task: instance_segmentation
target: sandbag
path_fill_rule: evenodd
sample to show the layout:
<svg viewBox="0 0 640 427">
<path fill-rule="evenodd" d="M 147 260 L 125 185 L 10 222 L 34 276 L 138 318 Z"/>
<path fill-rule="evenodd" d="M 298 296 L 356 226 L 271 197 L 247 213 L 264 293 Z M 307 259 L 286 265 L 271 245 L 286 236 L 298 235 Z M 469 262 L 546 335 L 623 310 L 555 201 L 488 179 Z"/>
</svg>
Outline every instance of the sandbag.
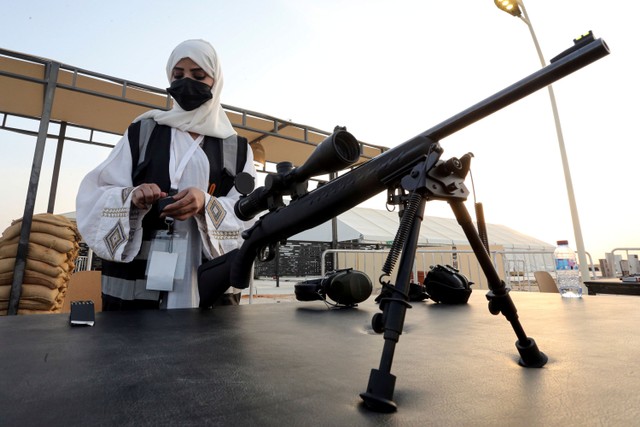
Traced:
<svg viewBox="0 0 640 427">
<path fill-rule="evenodd" d="M 57 252 L 64 253 L 73 253 L 79 251 L 79 244 L 75 241 L 60 238 L 49 234 L 38 232 L 34 232 L 32 231 L 29 238 L 29 243 L 36 243 L 50 249 L 56 250 Z M 0 246 L 19 243 L 20 236 L 18 235 L 10 239 L 0 238 Z"/>
<path fill-rule="evenodd" d="M 28 246 L 27 258 L 43 262 L 53 266 L 59 266 L 69 261 L 69 256 L 65 253 L 61 253 L 52 249 L 50 249 L 35 243 L 29 243 Z M 17 253 L 18 243 L 14 244 L 4 245 L 0 246 L 0 259 L 9 258 L 15 258 Z"/>
<path fill-rule="evenodd" d="M 32 216 L 32 222 L 40 222 L 50 224 L 56 226 L 69 226 L 74 227 L 73 222 L 69 219 L 63 216 L 49 213 L 37 213 Z M 12 225 L 15 223 L 22 222 L 23 218 L 21 218 L 12 221 Z"/>
<path fill-rule="evenodd" d="M 30 284 L 22 284 L 20 300 L 24 300 L 37 301 L 45 303 L 49 303 L 52 308 L 56 303 L 60 293 L 58 289 L 51 289 L 45 286 Z M 11 286 L 8 285 L 0 286 L 0 301 L 9 301 Z"/>
<path fill-rule="evenodd" d="M 66 263 L 61 266 L 52 266 L 43 262 L 35 260 L 27 259 L 26 261 L 25 270 L 31 270 L 55 278 L 63 274 L 68 274 L 70 266 Z M 3 259 L 0 259 L 0 273 L 13 272 L 15 264 L 15 258 L 7 258 Z"/>
<path fill-rule="evenodd" d="M 60 312 L 60 308 L 55 305 L 48 302 L 25 300 L 21 299 L 19 303 L 18 309 L 26 309 L 36 311 L 41 311 L 51 313 Z M 0 310 L 8 310 L 9 302 L 7 301 L 0 301 Z"/>
<path fill-rule="evenodd" d="M 55 314 L 60 312 L 56 309 L 50 310 L 25 309 L 18 309 L 17 314 L 20 315 L 43 314 Z M 0 304 L 0 316 L 6 316 L 8 312 L 8 307 L 6 303 L 1 303 Z M 5 308 L 3 308 L 3 304 L 5 305 Z"/>
<path fill-rule="evenodd" d="M 15 258 L 11 259 L 0 259 L 0 273 L 5 273 L 9 272 L 13 274 L 14 267 L 15 263 Z"/>
<path fill-rule="evenodd" d="M 38 301 L 21 300 L 19 304 L 18 310 L 18 314 L 31 314 L 48 313 L 50 314 L 60 312 L 58 308 L 47 303 L 37 302 Z M 8 302 L 0 301 L 0 314 L 7 315 L 8 307 Z"/>
<path fill-rule="evenodd" d="M 35 271 L 25 270 L 23 277 L 23 282 L 28 283 L 42 285 L 49 287 L 51 289 L 56 289 L 67 285 L 70 277 L 69 273 L 60 274 L 58 277 L 52 277 Z M 13 282 L 13 271 L 4 273 L 0 273 L 0 285 L 11 285 Z"/>
<path fill-rule="evenodd" d="M 19 301 L 17 314 L 26 314 L 61 313 L 64 305 L 64 301 L 67 289 L 63 289 L 59 292 L 53 290 L 49 290 L 42 286 L 27 284 L 23 284 L 22 289 L 21 296 Z M 10 290 L 4 289 L 10 287 L 0 286 L 0 315 L 7 315 L 9 303 Z"/>
<path fill-rule="evenodd" d="M 23 279 L 23 282 L 47 286 L 52 289 L 58 289 L 62 287 L 67 286 L 69 279 L 69 273 L 64 273 L 54 278 L 34 271 L 25 271 Z"/>
<path fill-rule="evenodd" d="M 79 241 L 80 237 L 78 232 L 71 222 L 67 225 L 54 225 L 49 223 L 33 220 L 31 227 L 31 232 L 38 232 L 51 235 L 70 241 Z M 16 236 L 20 236 L 22 224 L 20 220 L 19 222 L 15 222 L 4 231 L 2 235 L 7 240 L 15 238 Z"/>
<path fill-rule="evenodd" d="M 61 312 L 64 302 L 70 274 L 75 269 L 75 261 L 79 253 L 80 235 L 75 225 L 68 219 L 60 215 L 46 214 L 35 214 L 33 218 L 29 239 L 27 256 L 21 288 L 21 293 L 18 305 L 18 314 L 50 313 Z M 22 218 L 13 222 L 2 234 L 0 241 L 0 314 L 7 314 L 8 307 L 13 277 L 22 224 Z"/>
</svg>

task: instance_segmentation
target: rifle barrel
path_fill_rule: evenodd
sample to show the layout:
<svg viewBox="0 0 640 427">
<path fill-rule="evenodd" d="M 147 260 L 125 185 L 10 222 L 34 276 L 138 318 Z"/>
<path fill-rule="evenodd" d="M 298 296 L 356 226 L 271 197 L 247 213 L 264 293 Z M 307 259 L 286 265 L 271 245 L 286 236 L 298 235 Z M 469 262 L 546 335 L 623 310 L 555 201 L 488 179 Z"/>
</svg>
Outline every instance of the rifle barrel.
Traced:
<svg viewBox="0 0 640 427">
<path fill-rule="evenodd" d="M 421 134 L 435 140 L 440 140 L 489 115 L 576 71 L 609 54 L 609 49 L 606 43 L 601 39 L 596 39 L 592 42 L 521 80 L 504 89 L 490 97 L 472 106 Z"/>
</svg>

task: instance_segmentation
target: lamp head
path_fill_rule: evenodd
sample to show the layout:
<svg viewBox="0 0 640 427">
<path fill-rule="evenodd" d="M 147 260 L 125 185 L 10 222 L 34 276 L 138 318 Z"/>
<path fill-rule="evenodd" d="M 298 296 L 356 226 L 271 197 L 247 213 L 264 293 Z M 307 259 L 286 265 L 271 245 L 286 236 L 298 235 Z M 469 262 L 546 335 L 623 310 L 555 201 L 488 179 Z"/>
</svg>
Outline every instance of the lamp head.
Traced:
<svg viewBox="0 0 640 427">
<path fill-rule="evenodd" d="M 522 12 L 517 1 L 518 0 L 493 0 L 498 8 L 516 17 L 521 16 Z"/>
</svg>

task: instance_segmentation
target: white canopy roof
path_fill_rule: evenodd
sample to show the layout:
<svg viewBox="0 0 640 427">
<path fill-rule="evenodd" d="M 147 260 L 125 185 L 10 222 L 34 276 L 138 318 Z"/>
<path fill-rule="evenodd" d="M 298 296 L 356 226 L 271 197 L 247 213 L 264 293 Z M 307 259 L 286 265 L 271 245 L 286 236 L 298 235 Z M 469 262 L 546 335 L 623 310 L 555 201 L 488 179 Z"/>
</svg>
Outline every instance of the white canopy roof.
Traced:
<svg viewBox="0 0 640 427">
<path fill-rule="evenodd" d="M 391 243 L 394 239 L 398 228 L 399 220 L 397 212 L 360 207 L 356 207 L 338 216 L 337 223 L 338 241 L 344 241 L 357 240 L 363 243 Z M 456 246 L 469 245 L 466 237 L 455 219 L 427 216 L 422 224 L 419 240 L 419 246 Z M 542 251 L 553 250 L 554 246 L 530 236 L 524 234 L 503 225 L 495 224 L 486 224 L 488 238 L 490 245 L 499 245 L 507 249 L 530 250 Z M 310 241 L 321 241 L 328 242 L 332 240 L 331 229 L 331 223 L 327 222 L 307 231 L 292 236 L 289 240 Z"/>
</svg>

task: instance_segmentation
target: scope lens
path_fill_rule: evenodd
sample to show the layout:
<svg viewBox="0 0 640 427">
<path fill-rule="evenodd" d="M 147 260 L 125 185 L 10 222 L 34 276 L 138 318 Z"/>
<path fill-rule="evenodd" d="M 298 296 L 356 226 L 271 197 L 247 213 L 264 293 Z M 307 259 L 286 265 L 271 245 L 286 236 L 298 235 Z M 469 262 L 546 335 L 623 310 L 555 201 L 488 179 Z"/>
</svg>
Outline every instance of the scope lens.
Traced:
<svg viewBox="0 0 640 427">
<path fill-rule="evenodd" d="M 340 131 L 335 135 L 334 142 L 334 146 L 338 155 L 346 162 L 350 164 L 358 160 L 360 153 L 360 147 L 358 142 L 353 135 L 345 131 Z"/>
</svg>

